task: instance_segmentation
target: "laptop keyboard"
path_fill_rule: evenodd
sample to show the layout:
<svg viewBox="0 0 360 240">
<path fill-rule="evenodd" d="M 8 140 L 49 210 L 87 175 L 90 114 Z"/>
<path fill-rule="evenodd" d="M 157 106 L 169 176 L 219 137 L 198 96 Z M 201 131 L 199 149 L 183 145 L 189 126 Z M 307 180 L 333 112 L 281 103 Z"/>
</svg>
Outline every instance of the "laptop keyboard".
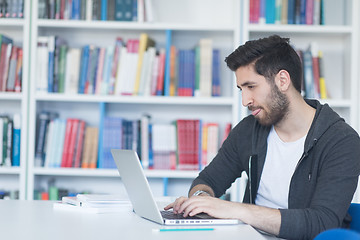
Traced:
<svg viewBox="0 0 360 240">
<path fill-rule="evenodd" d="M 199 217 L 195 215 L 196 216 L 189 216 L 185 217 L 181 214 L 176 214 L 172 211 L 160 211 L 163 218 L 170 219 L 199 219 Z"/>
</svg>

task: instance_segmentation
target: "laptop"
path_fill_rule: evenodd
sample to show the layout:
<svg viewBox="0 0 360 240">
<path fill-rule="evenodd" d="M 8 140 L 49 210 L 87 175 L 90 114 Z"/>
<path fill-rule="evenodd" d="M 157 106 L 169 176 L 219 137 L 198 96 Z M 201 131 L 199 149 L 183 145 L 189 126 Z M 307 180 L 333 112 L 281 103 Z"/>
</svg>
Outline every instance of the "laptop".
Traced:
<svg viewBox="0 0 360 240">
<path fill-rule="evenodd" d="M 149 185 L 142 168 L 140 161 L 136 152 L 132 150 L 128 150 L 112 149 L 111 152 L 123 182 L 129 198 L 132 204 L 135 213 L 144 218 L 163 225 L 221 225 L 238 224 L 241 222 L 236 219 L 222 219 L 214 218 L 206 214 L 201 214 L 191 217 L 184 218 L 181 214 L 176 214 L 171 211 L 161 211 L 159 210 L 155 201 Z"/>
</svg>

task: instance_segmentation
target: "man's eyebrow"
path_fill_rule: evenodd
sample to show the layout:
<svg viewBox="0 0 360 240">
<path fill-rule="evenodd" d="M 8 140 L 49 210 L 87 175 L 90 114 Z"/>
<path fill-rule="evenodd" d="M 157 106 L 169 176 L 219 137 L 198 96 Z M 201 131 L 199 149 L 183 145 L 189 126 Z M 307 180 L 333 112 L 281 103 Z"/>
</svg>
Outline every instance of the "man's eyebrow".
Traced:
<svg viewBox="0 0 360 240">
<path fill-rule="evenodd" d="M 254 82 L 250 81 L 248 81 L 243 83 L 239 86 L 238 87 L 238 88 L 243 87 L 254 84 Z"/>
</svg>

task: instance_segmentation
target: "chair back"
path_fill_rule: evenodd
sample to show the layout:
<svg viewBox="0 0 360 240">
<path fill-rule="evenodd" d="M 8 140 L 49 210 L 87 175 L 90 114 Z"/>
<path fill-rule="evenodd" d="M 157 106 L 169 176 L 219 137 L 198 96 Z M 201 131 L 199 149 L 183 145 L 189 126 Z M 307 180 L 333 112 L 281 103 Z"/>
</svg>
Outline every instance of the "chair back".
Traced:
<svg viewBox="0 0 360 240">
<path fill-rule="evenodd" d="M 352 218 L 352 220 L 350 225 L 350 229 L 358 232 L 359 234 L 360 232 L 360 204 L 358 203 L 351 203 L 351 204 L 349 208 L 348 212 Z"/>
<path fill-rule="evenodd" d="M 360 240 L 360 234 L 355 231 L 347 229 L 336 228 L 338 229 L 333 229 L 327 230 L 321 233 L 314 238 L 314 240 Z"/>
</svg>

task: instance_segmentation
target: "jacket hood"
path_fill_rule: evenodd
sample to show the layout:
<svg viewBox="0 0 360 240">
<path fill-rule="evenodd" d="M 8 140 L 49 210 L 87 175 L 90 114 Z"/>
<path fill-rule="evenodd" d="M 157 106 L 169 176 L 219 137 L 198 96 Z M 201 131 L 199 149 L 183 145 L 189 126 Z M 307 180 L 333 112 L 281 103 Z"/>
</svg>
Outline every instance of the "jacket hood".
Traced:
<svg viewBox="0 0 360 240">
<path fill-rule="evenodd" d="M 305 152 L 308 152 L 324 134 L 329 128 L 335 124 L 340 121 L 344 121 L 344 119 L 340 117 L 337 113 L 330 108 L 328 104 L 326 104 L 322 105 L 319 101 L 315 100 L 313 100 L 305 99 L 306 103 L 315 108 L 316 110 L 315 116 L 307 137 L 305 143 Z"/>
</svg>

